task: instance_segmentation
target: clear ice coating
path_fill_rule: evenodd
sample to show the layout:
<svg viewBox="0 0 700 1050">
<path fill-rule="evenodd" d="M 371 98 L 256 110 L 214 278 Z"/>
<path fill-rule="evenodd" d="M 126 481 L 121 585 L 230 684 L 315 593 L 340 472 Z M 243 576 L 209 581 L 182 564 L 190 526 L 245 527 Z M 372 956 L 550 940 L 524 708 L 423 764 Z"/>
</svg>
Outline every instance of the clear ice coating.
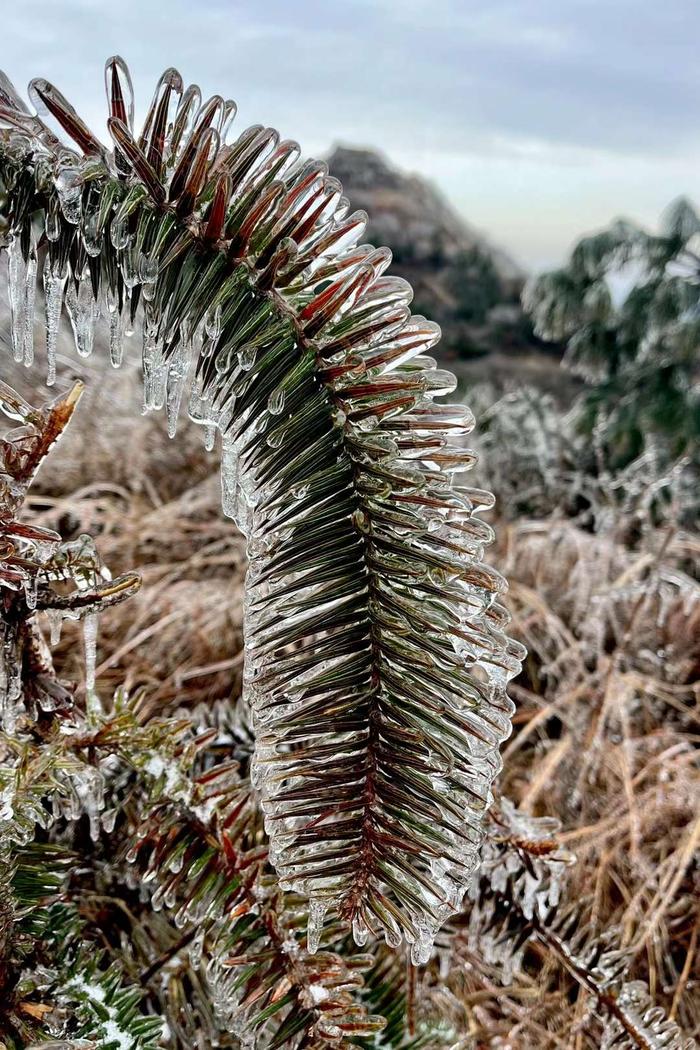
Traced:
<svg viewBox="0 0 700 1050">
<path fill-rule="evenodd" d="M 85 656 L 85 688 L 89 707 L 94 707 L 97 701 L 95 695 L 95 676 L 97 633 L 97 614 L 90 612 L 85 615 L 82 621 Z"/>
<path fill-rule="evenodd" d="M 309 906 L 309 910 L 307 934 L 307 949 L 309 953 L 314 954 L 318 951 L 321 941 L 324 919 L 328 909 L 327 904 L 322 900 L 311 900 Z"/>
<path fill-rule="evenodd" d="M 491 531 L 478 517 L 492 497 L 461 479 L 475 459 L 464 444 L 474 421 L 468 409 L 439 400 L 455 383 L 428 354 L 440 336 L 437 325 L 410 312 L 410 286 L 385 274 L 392 253 L 361 243 L 368 216 L 353 211 L 323 162 L 301 162 L 297 144 L 258 124 L 226 141 L 235 106 L 218 97 L 201 103 L 197 87 L 185 88 L 176 70 L 163 74 L 144 130 L 135 137 L 130 78 L 122 59 L 112 58 L 106 72 L 112 151 L 103 146 L 47 81 L 32 82 L 38 98 L 51 98 L 51 120 L 72 143 L 60 143 L 41 115 L 0 136 L 0 178 L 10 189 L 6 198 L 13 351 L 19 361 L 31 359 L 36 255 L 34 226 L 44 217 L 47 358 L 53 379 L 58 318 L 64 302 L 81 356 L 91 354 L 98 317 L 108 319 L 111 362 L 120 366 L 124 335 L 138 322 L 143 330 L 144 410 L 166 407 L 169 433 L 174 436 L 183 397 L 193 419 L 205 427 L 208 448 L 222 435 L 222 506 L 247 537 L 249 561 L 245 600 L 245 696 L 257 734 L 252 774 L 261 796 L 273 861 L 282 885 L 309 897 L 309 949 L 319 946 L 326 911 L 351 919 L 358 941 L 379 933 L 394 947 L 404 937 L 417 965 L 428 959 L 436 930 L 459 907 L 480 849 L 483 818 L 500 765 L 499 746 L 509 732 L 512 707 L 505 685 L 518 670 L 524 650 L 504 634 L 509 618 L 500 601 L 506 582 L 480 560 Z M 32 178 L 40 162 L 51 178 L 36 179 L 34 215 L 15 187 L 19 171 Z M 94 624 L 85 623 L 88 694 L 93 683 Z M 3 678 L 4 696 L 16 688 Z"/>
<path fill-rule="evenodd" d="M 56 378 L 56 360 L 57 344 L 65 281 L 65 276 L 61 276 L 54 273 L 48 253 L 45 260 L 43 275 L 43 286 L 45 302 L 46 322 L 47 385 L 52 387 Z"/>
<path fill-rule="evenodd" d="M 24 257 L 19 241 L 15 238 L 10 243 L 8 250 L 8 274 L 9 296 L 11 312 L 11 336 L 13 353 L 15 362 L 21 363 L 25 361 L 25 343 L 29 302 L 28 289 L 28 277 L 30 273 L 29 263 Z"/>
<path fill-rule="evenodd" d="M 94 341 L 94 332 L 99 310 L 92 293 L 89 278 L 85 275 L 76 282 L 72 280 L 68 281 L 65 294 L 65 303 L 73 330 L 77 350 L 80 356 L 87 357 L 92 353 Z"/>
<path fill-rule="evenodd" d="M 179 412 L 190 363 L 190 350 L 187 345 L 179 344 L 175 351 L 168 367 L 166 385 L 167 383 L 166 401 L 167 423 L 168 433 L 171 438 L 176 437 Z"/>
</svg>

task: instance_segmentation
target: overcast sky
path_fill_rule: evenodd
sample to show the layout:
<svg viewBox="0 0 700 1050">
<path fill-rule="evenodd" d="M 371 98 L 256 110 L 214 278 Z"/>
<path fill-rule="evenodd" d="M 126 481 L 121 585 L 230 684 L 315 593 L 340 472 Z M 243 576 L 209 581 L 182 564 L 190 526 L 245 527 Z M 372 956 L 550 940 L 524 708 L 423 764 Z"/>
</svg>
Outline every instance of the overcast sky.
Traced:
<svg viewBox="0 0 700 1050">
<path fill-rule="evenodd" d="M 681 192 L 700 200 L 700 67 L 697 44 L 700 33 L 700 0 L 305 0 L 54 0 L 1 0 L 3 68 L 19 88 L 39 74 L 56 83 L 104 138 L 103 63 L 110 54 L 120 53 L 129 63 L 142 113 L 162 69 L 173 64 L 207 94 L 219 93 L 238 100 L 240 129 L 252 123 L 271 124 L 300 142 L 306 154 L 325 154 L 334 142 L 378 147 L 402 167 L 430 176 L 465 216 L 532 270 L 558 264 L 576 237 L 622 213 L 652 225 L 665 205 Z"/>
</svg>

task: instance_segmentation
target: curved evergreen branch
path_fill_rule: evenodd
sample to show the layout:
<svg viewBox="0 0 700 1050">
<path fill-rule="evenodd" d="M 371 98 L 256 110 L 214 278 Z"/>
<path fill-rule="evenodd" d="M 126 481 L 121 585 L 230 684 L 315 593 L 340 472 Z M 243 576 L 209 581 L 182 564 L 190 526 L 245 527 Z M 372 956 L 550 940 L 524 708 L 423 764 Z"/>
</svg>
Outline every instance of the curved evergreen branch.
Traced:
<svg viewBox="0 0 700 1050">
<path fill-rule="evenodd" d="M 574 859 L 556 843 L 557 821 L 549 817 L 537 818 L 516 810 L 505 798 L 501 800 L 500 812 L 491 815 L 499 834 L 489 834 L 479 877 L 471 887 L 472 906 L 461 935 L 478 944 L 481 954 L 498 964 L 505 985 L 512 979 L 513 972 L 521 969 L 525 946 L 534 939 L 567 971 L 593 1003 L 593 1015 L 603 1028 L 601 1048 L 612 1050 L 698 1050 L 695 1039 L 685 1036 L 677 1023 L 654 1004 L 644 983 L 629 977 L 634 952 L 614 944 L 618 930 L 599 931 L 592 918 L 591 899 L 581 898 L 569 904 L 561 892 L 565 867 Z"/>
<path fill-rule="evenodd" d="M 162 74 L 141 134 L 134 132 L 132 87 L 124 61 L 113 57 L 105 67 L 112 151 L 99 142 L 56 88 L 39 78 L 29 86 L 38 115 L 31 114 L 5 77 L 0 87 L 0 178 L 4 186 L 15 357 L 31 362 L 35 272 L 42 256 L 50 382 L 54 377 L 56 336 L 64 298 L 80 355 L 90 354 L 99 308 L 110 318 L 112 362 L 122 362 L 122 332 L 142 315 L 145 408 L 167 407 L 170 431 L 174 434 L 184 388 L 191 375 L 190 416 L 221 433 L 223 505 L 247 536 L 250 567 L 246 587 L 246 689 L 256 732 L 255 772 L 281 885 L 310 897 L 309 945 L 313 952 L 328 906 L 352 921 L 357 942 L 380 930 L 393 945 L 406 937 L 416 962 L 426 959 L 436 929 L 459 905 L 477 854 L 501 742 L 509 732 L 511 706 L 504 687 L 519 666 L 523 649 L 502 634 L 508 618 L 499 600 L 506 583 L 480 560 L 491 531 L 477 516 L 492 497 L 456 483 L 474 459 L 463 443 L 474 421 L 466 408 L 436 401 L 456 384 L 427 354 L 440 335 L 437 326 L 409 312 L 411 289 L 404 281 L 385 275 L 391 252 L 359 243 L 367 216 L 350 212 L 341 187 L 320 162 L 299 162 L 297 145 L 256 124 L 228 145 L 225 136 L 236 106 L 217 95 L 206 102 L 171 69 Z M 54 131 L 70 136 L 75 146 L 65 146 Z"/>
</svg>

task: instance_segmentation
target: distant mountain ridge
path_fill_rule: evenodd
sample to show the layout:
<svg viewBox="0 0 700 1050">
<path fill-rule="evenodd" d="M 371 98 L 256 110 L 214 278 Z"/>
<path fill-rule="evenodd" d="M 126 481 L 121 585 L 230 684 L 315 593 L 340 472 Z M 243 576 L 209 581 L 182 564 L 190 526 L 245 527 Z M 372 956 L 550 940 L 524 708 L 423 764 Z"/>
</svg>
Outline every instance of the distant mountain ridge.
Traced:
<svg viewBox="0 0 700 1050">
<path fill-rule="evenodd" d="M 426 315 L 440 324 L 443 335 L 436 352 L 467 383 L 488 378 L 502 388 L 530 383 L 556 393 L 566 387 L 567 377 L 559 368 L 560 349 L 544 345 L 535 336 L 519 301 L 527 273 L 507 252 L 492 244 L 489 237 L 469 224 L 427 179 L 400 171 L 380 153 L 372 149 L 337 146 L 328 157 L 329 172 L 340 180 L 353 210 L 362 209 L 369 214 L 366 242 L 388 246 L 393 252 L 392 272 L 407 279 L 414 289 L 413 312 Z"/>
<path fill-rule="evenodd" d="M 438 251 L 449 261 L 465 250 L 477 247 L 490 256 L 499 275 L 504 280 L 522 284 L 527 274 L 502 248 L 493 245 L 485 235 L 466 222 L 433 184 L 418 175 L 401 172 L 378 152 L 371 149 L 337 146 L 328 158 L 329 171 L 340 180 L 354 208 L 366 209 L 370 217 L 369 240 L 377 244 L 388 244 L 394 251 L 398 262 L 406 255 L 417 261 L 430 261 Z"/>
</svg>

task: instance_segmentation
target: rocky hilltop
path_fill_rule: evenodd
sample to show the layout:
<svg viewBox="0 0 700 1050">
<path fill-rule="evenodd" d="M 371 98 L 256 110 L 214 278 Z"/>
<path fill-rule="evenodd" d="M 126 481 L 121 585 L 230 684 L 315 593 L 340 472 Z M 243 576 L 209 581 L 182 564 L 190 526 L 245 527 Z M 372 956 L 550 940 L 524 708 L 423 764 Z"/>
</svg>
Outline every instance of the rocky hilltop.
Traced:
<svg viewBox="0 0 700 1050">
<path fill-rule="evenodd" d="M 492 245 L 485 237 L 462 218 L 433 185 L 418 176 L 397 171 L 380 153 L 368 149 L 337 147 L 328 159 L 329 169 L 342 183 L 355 208 L 365 209 L 370 217 L 369 241 L 389 245 L 394 252 L 395 262 L 435 270 L 454 261 L 462 253 L 474 250 L 482 252 L 491 260 L 499 277 L 505 285 L 513 284 L 520 288 L 526 275 L 516 262 L 504 251 Z"/>
<path fill-rule="evenodd" d="M 327 160 L 331 173 L 340 179 L 353 208 L 366 210 L 370 219 L 366 241 L 391 247 L 394 257 L 392 272 L 406 278 L 414 288 L 413 310 L 439 321 L 443 331 L 440 353 L 449 359 L 451 368 L 468 378 L 477 375 L 495 379 L 499 385 L 510 376 L 556 390 L 562 380 L 556 352 L 541 347 L 520 307 L 520 294 L 527 274 L 506 252 L 492 244 L 486 236 L 466 222 L 432 184 L 418 176 L 401 172 L 374 149 L 336 147 Z"/>
</svg>

